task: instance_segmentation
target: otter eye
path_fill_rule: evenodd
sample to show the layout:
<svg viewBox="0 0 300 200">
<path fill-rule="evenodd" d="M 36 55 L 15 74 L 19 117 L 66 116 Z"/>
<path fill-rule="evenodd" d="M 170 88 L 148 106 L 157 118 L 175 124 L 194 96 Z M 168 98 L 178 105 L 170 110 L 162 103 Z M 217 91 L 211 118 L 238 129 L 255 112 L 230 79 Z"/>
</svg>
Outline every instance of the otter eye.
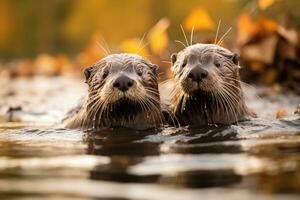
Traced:
<svg viewBox="0 0 300 200">
<path fill-rule="evenodd" d="M 108 76 L 109 72 L 108 70 L 104 70 L 103 73 L 102 78 L 104 79 Z"/>
<path fill-rule="evenodd" d="M 187 61 L 185 59 L 182 64 L 182 68 L 183 68 L 187 65 Z"/>
<path fill-rule="evenodd" d="M 140 77 L 141 75 L 142 77 L 143 73 L 142 69 L 137 69 L 137 73 Z"/>
<path fill-rule="evenodd" d="M 218 68 L 222 66 L 221 65 L 219 62 L 215 62 L 215 66 Z"/>
</svg>

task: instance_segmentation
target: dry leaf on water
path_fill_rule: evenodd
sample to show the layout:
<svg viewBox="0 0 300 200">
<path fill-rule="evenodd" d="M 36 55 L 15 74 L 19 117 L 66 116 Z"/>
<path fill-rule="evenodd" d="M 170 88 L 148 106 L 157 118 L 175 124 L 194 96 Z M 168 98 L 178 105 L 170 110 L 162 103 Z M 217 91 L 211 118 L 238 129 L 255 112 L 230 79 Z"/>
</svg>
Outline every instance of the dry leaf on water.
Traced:
<svg viewBox="0 0 300 200">
<path fill-rule="evenodd" d="M 294 114 L 295 114 L 300 116 L 300 104 L 299 104 L 294 112 Z"/>
<path fill-rule="evenodd" d="M 195 31 L 196 30 L 214 30 L 215 28 L 215 24 L 211 17 L 210 17 L 208 13 L 204 8 L 198 7 L 194 9 L 193 9 L 191 13 L 187 17 L 184 21 L 184 28 L 191 32 L 194 26 Z"/>
<path fill-rule="evenodd" d="M 283 108 L 279 108 L 277 111 L 276 115 L 276 119 L 281 119 L 287 116 L 288 114 L 287 110 Z"/>
<path fill-rule="evenodd" d="M 46 54 L 41 54 L 35 59 L 34 64 L 34 68 L 37 75 L 44 75 L 49 76 L 58 75 L 59 73 L 59 69 L 56 62 L 55 58 L 53 56 Z"/>
</svg>

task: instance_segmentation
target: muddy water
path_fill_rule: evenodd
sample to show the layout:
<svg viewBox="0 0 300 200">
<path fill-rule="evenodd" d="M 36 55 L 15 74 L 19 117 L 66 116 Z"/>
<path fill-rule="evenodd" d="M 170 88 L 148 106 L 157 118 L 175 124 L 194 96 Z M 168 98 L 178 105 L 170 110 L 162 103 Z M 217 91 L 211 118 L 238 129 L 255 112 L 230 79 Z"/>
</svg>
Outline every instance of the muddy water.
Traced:
<svg viewBox="0 0 300 200">
<path fill-rule="evenodd" d="M 287 111 L 292 110 L 300 101 L 298 97 L 289 96 L 285 98 L 281 96 L 268 94 L 266 98 L 259 100 L 255 99 L 254 95 L 250 95 L 249 102 L 254 109 L 256 108 L 263 117 L 233 125 L 218 127 L 214 126 L 198 129 L 164 127 L 156 130 L 140 132 L 126 129 L 106 130 L 99 132 L 84 132 L 64 129 L 48 124 L 56 119 L 77 97 L 82 88 L 69 80 L 65 88 L 55 88 L 62 83 L 57 80 L 44 80 L 52 83 L 44 87 L 42 91 L 52 91 L 51 95 L 26 93 L 26 87 L 21 94 L 15 94 L 1 100 L 12 105 L 15 99 L 26 99 L 26 96 L 39 96 L 42 102 L 42 107 L 37 107 L 39 102 L 31 103 L 17 102 L 25 108 L 6 111 L 10 116 L 4 115 L 0 128 L 0 199 L 162 199 L 197 199 L 201 198 L 214 199 L 299 199 L 300 193 L 300 118 L 290 112 L 286 119 L 274 120 L 274 108 L 285 106 Z M 64 98 L 54 94 L 63 92 L 69 98 L 67 104 L 60 103 L 56 104 L 52 101 L 63 102 Z M 34 88 L 34 82 L 25 81 L 29 88 Z M 51 112 L 47 112 L 43 107 L 51 108 Z M 247 90 L 247 94 L 252 94 L 254 90 Z M 259 89 L 256 94 L 263 90 Z M 69 91 L 71 85 L 73 89 Z"/>
</svg>

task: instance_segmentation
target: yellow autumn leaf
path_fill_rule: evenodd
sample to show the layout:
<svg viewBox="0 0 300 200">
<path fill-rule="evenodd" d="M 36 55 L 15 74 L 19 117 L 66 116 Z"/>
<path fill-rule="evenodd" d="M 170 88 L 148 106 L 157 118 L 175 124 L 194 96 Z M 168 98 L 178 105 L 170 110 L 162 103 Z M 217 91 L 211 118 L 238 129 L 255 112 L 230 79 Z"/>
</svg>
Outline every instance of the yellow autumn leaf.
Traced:
<svg viewBox="0 0 300 200">
<path fill-rule="evenodd" d="M 167 30 L 168 28 L 170 23 L 168 19 L 166 18 L 162 18 L 164 19 L 159 20 L 159 22 L 149 31 L 148 38 L 150 45 L 152 51 L 157 54 L 161 54 L 163 50 L 167 47 L 169 39 L 168 38 Z"/>
<path fill-rule="evenodd" d="M 148 56 L 148 52 L 147 49 L 141 40 L 142 39 L 136 38 L 130 38 L 132 39 L 123 40 L 125 41 L 121 42 L 120 46 L 123 52 L 134 53 L 138 54 L 146 58 Z"/>
<path fill-rule="evenodd" d="M 263 10 L 264 10 L 272 5 L 275 1 L 276 0 L 259 0 L 258 3 L 259 8 Z"/>
<path fill-rule="evenodd" d="M 215 26 L 215 24 L 211 17 L 210 17 L 208 13 L 204 8 L 199 7 L 192 10 L 192 12 L 187 17 L 184 21 L 184 28 L 188 30 L 188 31 L 192 31 L 193 27 L 194 27 L 195 30 L 214 30 Z"/>
<path fill-rule="evenodd" d="M 259 32 L 259 28 L 256 22 L 254 22 L 250 15 L 247 13 L 242 13 L 238 19 L 237 24 L 238 31 L 237 40 L 239 44 L 243 44 L 247 42 L 249 40 L 256 34 Z"/>
</svg>

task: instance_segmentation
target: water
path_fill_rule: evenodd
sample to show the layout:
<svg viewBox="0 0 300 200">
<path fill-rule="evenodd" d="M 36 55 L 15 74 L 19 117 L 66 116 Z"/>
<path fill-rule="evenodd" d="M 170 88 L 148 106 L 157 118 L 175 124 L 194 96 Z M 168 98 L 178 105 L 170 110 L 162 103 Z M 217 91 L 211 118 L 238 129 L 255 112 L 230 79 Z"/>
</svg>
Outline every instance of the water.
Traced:
<svg viewBox="0 0 300 200">
<path fill-rule="evenodd" d="M 85 133 L 78 131 L 56 128 L 5 129 L 1 129 L 0 146 L 0 187 L 1 199 L 72 199 L 90 199 L 99 198 L 122 199 L 197 199 L 201 196 L 213 199 L 245 199 L 260 198 L 299 199 L 300 188 L 300 119 L 289 121 L 263 122 L 256 120 L 235 125 L 202 129 L 175 128 L 165 127 L 161 130 L 141 132 L 125 129 L 113 130 L 105 130 L 100 133 Z"/>
<path fill-rule="evenodd" d="M 295 116 L 280 120 L 276 120 L 265 117 L 239 123 L 234 125 L 218 127 L 214 126 L 198 129 L 163 127 L 157 130 L 145 131 L 135 131 L 127 129 L 105 130 L 98 132 L 84 132 L 65 129 L 45 123 L 49 119 L 45 115 L 39 123 L 19 122 L 0 122 L 0 199 L 82 199 L 86 200 L 99 199 L 219 199 L 299 199 L 300 193 L 300 118 Z M 26 119 L 21 112 L 17 111 L 17 115 L 12 114 L 12 118 Z M 36 117 L 36 121 L 41 118 L 34 113 L 29 118 Z M 270 114 L 272 110 L 267 107 L 265 111 Z M 296 99 L 289 97 L 292 101 Z M 273 101 L 272 106 L 277 103 Z M 263 106 L 259 103 L 257 107 Z"/>
</svg>

